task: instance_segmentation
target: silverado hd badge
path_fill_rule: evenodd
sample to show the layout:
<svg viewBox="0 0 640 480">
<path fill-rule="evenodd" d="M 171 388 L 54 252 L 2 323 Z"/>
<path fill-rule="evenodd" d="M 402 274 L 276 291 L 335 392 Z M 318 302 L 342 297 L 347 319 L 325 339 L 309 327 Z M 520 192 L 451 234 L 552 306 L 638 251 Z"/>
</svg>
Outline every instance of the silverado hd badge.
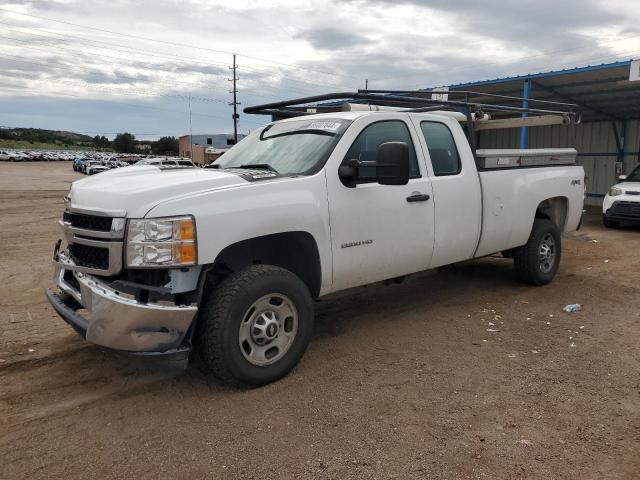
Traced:
<svg viewBox="0 0 640 480">
<path fill-rule="evenodd" d="M 364 245 L 368 245 L 373 243 L 373 240 L 362 240 L 364 241 L 359 241 L 343 243 L 340 248 L 346 248 L 359 246 Z"/>
</svg>

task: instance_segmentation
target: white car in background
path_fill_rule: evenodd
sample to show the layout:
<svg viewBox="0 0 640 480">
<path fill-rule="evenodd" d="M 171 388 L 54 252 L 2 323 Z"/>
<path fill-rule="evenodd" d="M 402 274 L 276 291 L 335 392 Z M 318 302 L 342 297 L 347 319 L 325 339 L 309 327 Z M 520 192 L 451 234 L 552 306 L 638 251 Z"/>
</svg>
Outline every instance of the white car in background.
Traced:
<svg viewBox="0 0 640 480">
<path fill-rule="evenodd" d="M 152 158 L 151 158 L 143 159 L 135 163 L 136 167 L 137 166 L 151 165 L 166 168 L 191 167 L 195 167 L 195 164 L 191 160 L 187 159 Z"/>
<path fill-rule="evenodd" d="M 109 167 L 105 166 L 101 161 L 95 160 L 91 160 L 86 162 L 85 163 L 85 167 L 84 172 L 88 175 L 92 175 L 109 170 Z"/>
<path fill-rule="evenodd" d="M 621 182 L 611 187 L 604 199 L 603 204 L 603 222 L 606 227 L 613 228 L 619 227 L 621 223 L 634 223 L 640 225 L 640 166 L 638 166 L 628 176 L 622 175 L 617 179 Z"/>
<path fill-rule="evenodd" d="M 1 157 L 0 155 L 0 160 L 11 161 L 29 161 L 30 159 L 28 155 L 22 152 L 14 151 L 2 151 L 3 155 Z"/>
</svg>

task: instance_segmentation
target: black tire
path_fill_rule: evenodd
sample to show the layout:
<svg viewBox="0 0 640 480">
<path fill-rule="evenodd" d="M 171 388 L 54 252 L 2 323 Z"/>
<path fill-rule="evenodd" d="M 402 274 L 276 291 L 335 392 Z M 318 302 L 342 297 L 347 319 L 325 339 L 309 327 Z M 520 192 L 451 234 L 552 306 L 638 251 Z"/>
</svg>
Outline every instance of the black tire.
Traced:
<svg viewBox="0 0 640 480">
<path fill-rule="evenodd" d="M 558 270 L 561 258 L 561 237 L 557 226 L 549 220 L 536 218 L 528 242 L 523 246 L 513 250 L 513 254 L 515 269 L 518 280 L 524 283 L 537 286 L 545 285 L 551 282 L 555 276 Z M 551 261 L 548 253 L 546 258 L 543 252 L 548 252 L 551 247 L 553 250 L 553 258 Z"/>
<path fill-rule="evenodd" d="M 609 219 L 605 216 L 603 216 L 603 223 L 605 227 L 610 228 L 619 228 L 620 226 L 620 222 L 611 220 Z"/>
<path fill-rule="evenodd" d="M 200 355 L 216 377 L 226 383 L 237 387 L 247 387 L 264 385 L 275 381 L 285 376 L 297 365 L 304 353 L 311 337 L 314 318 L 314 304 L 308 289 L 299 277 L 287 270 L 269 265 L 253 265 L 230 275 L 206 295 L 199 313 L 195 342 Z M 241 324 L 248 318 L 250 309 L 258 300 L 271 295 L 284 295 L 291 301 L 297 314 L 297 330 L 286 351 L 281 358 L 267 365 L 256 365 L 247 359 L 240 344 Z"/>
</svg>

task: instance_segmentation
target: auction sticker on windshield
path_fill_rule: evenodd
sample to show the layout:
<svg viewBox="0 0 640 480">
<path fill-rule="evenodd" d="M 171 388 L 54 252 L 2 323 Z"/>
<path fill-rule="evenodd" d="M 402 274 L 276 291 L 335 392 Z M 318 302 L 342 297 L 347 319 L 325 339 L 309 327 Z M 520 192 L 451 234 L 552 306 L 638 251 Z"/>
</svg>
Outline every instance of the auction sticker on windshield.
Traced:
<svg viewBox="0 0 640 480">
<path fill-rule="evenodd" d="M 306 129 L 320 130 L 336 132 L 340 129 L 341 123 L 332 121 L 320 121 L 318 122 L 314 122 L 309 125 Z"/>
</svg>

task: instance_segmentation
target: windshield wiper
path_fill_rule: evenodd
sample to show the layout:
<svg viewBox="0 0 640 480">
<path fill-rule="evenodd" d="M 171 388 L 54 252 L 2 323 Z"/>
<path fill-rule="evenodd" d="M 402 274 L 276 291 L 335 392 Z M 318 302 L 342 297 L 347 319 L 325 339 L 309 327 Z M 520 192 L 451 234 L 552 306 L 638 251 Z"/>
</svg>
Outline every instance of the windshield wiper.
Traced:
<svg viewBox="0 0 640 480">
<path fill-rule="evenodd" d="M 278 173 L 278 171 L 270 165 L 265 163 L 261 163 L 263 164 L 249 164 L 241 165 L 238 167 L 229 167 L 231 168 L 252 169 L 262 169 L 271 171 L 275 173 Z"/>
</svg>

